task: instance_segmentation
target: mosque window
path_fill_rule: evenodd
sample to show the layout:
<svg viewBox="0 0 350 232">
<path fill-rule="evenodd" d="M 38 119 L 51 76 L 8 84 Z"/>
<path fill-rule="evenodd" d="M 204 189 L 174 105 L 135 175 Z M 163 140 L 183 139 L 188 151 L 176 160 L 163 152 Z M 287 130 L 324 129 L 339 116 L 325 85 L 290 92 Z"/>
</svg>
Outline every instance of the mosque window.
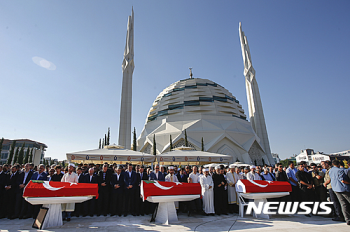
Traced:
<svg viewBox="0 0 350 232">
<path fill-rule="evenodd" d="M 165 94 L 163 97 L 167 97 L 172 95 L 171 91 L 170 93 Z"/>
<path fill-rule="evenodd" d="M 207 83 L 196 83 L 197 86 L 207 86 Z"/>
<path fill-rule="evenodd" d="M 227 102 L 227 98 L 225 97 L 223 97 L 213 96 L 213 100 L 216 101 Z"/>
<path fill-rule="evenodd" d="M 163 110 L 158 112 L 158 116 L 168 115 L 166 114 L 168 114 L 168 110 Z"/>
<path fill-rule="evenodd" d="M 198 87 L 196 85 L 192 85 L 190 86 L 185 86 L 185 89 L 193 89 Z"/>
<path fill-rule="evenodd" d="M 215 87 L 217 87 L 217 84 L 215 83 L 207 83 L 207 85 Z"/>
<path fill-rule="evenodd" d="M 169 110 L 178 109 L 183 109 L 184 104 L 176 104 L 174 105 L 169 105 L 168 108 Z"/>
<path fill-rule="evenodd" d="M 205 97 L 199 97 L 199 101 L 206 102 L 213 102 L 213 98 Z"/>
<path fill-rule="evenodd" d="M 196 106 L 200 105 L 200 101 L 198 100 L 195 100 L 191 101 L 185 101 L 184 104 L 186 106 Z"/>
<path fill-rule="evenodd" d="M 183 87 L 181 88 L 175 88 L 174 87 L 173 92 L 182 91 L 186 88 Z"/>
</svg>

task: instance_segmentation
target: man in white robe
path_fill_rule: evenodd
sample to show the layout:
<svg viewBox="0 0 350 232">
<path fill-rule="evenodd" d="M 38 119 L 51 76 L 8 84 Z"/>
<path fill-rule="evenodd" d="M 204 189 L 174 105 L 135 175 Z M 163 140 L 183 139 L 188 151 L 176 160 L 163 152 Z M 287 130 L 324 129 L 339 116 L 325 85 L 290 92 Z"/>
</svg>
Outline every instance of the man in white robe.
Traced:
<svg viewBox="0 0 350 232">
<path fill-rule="evenodd" d="M 202 188 L 203 205 L 203 209 L 206 215 L 212 215 L 212 217 L 215 213 L 214 206 L 214 193 L 213 188 L 214 184 L 212 178 L 209 174 L 209 170 L 207 169 L 205 169 L 203 170 L 204 174 L 199 180 L 200 183 Z"/>
<path fill-rule="evenodd" d="M 169 169 L 169 174 L 165 177 L 165 181 L 168 182 L 179 182 L 177 176 L 175 175 L 175 171 L 173 166 L 171 166 L 167 169 Z M 179 202 L 178 201 L 174 202 L 175 204 L 175 208 L 178 209 L 179 207 Z"/>
<path fill-rule="evenodd" d="M 61 182 L 78 183 L 78 174 L 77 174 L 74 172 L 75 166 L 74 164 L 69 164 L 68 168 L 69 168 L 67 173 L 62 176 Z M 61 204 L 61 206 L 63 214 L 63 220 L 65 220 L 70 221 L 71 217 L 71 212 L 73 212 L 75 208 L 75 203 L 68 203 L 64 204 Z"/>
<path fill-rule="evenodd" d="M 230 167 L 230 172 L 227 172 L 228 193 L 228 195 L 229 212 L 232 213 L 233 213 L 234 210 L 233 207 L 234 204 L 237 204 L 237 197 L 236 192 L 235 185 L 237 182 L 238 181 L 237 178 L 235 171 L 235 168 L 232 164 L 228 167 Z"/>
<path fill-rule="evenodd" d="M 248 180 L 262 180 L 261 176 L 257 173 L 255 172 L 256 166 L 250 166 L 250 172 L 246 174 L 248 175 L 246 176 Z"/>
</svg>

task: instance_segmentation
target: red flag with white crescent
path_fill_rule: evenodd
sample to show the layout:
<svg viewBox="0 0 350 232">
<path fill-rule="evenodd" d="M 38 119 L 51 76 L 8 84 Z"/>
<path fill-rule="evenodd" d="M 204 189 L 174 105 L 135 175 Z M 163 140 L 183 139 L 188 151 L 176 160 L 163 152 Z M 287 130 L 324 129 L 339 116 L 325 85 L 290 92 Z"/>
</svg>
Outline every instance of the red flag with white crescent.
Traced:
<svg viewBox="0 0 350 232">
<path fill-rule="evenodd" d="M 62 197 L 85 196 L 96 196 L 98 199 L 98 184 L 86 183 L 75 183 L 63 182 L 49 181 L 31 180 L 27 185 L 24 190 L 23 197 Z"/>
<path fill-rule="evenodd" d="M 292 188 L 289 182 L 285 181 L 272 181 L 256 180 L 240 179 L 236 184 L 236 189 L 238 192 L 247 193 L 271 192 L 291 192 Z"/>
<path fill-rule="evenodd" d="M 143 196 L 143 200 L 145 200 L 150 196 L 157 196 L 178 195 L 201 195 L 201 185 L 198 183 L 191 183 L 175 182 L 153 181 L 142 181 L 141 186 L 141 191 Z"/>
</svg>

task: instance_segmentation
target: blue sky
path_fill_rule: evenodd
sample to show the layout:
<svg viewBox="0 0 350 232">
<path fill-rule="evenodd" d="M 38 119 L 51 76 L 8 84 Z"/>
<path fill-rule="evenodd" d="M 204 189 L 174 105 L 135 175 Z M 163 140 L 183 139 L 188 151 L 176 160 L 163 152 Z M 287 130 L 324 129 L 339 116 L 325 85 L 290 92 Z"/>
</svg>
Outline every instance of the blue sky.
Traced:
<svg viewBox="0 0 350 232">
<path fill-rule="evenodd" d="M 122 75 L 121 67 L 125 42 L 127 19 L 133 5 L 135 13 L 135 69 L 133 79 L 133 107 L 132 126 L 136 128 L 138 136 L 142 130 L 148 111 L 159 92 L 175 81 L 189 77 L 189 67 L 193 67 L 194 76 L 210 79 L 222 85 L 236 96 L 248 116 L 242 58 L 237 25 L 241 22 L 249 43 L 257 80 L 259 85 L 272 153 L 278 153 L 283 158 L 299 153 L 301 149 L 312 148 L 318 151 L 335 152 L 349 149 L 349 88 L 350 20 L 350 1 L 135 1 L 92 0 L 70 1 L 8 1 L 0 0 L 0 136 L 11 139 L 28 138 L 48 144 L 47 155 L 61 160 L 65 158 L 65 153 L 97 148 L 99 141 L 111 126 L 111 143 L 117 143 Z M 32 57 L 42 57 L 56 66 L 56 70 L 48 70 L 33 63 Z"/>
</svg>

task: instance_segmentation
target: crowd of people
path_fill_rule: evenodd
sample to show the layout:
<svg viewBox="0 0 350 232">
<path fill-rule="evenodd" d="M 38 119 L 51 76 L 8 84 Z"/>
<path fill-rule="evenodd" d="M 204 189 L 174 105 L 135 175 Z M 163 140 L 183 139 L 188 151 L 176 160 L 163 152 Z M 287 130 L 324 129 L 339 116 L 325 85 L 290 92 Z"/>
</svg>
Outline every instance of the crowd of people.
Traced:
<svg viewBox="0 0 350 232">
<path fill-rule="evenodd" d="M 0 165 L 0 208 L 5 210 L 0 210 L 0 218 L 18 219 L 35 218 L 40 210 L 40 205 L 32 205 L 22 198 L 24 188 L 30 180 L 56 181 L 76 183 L 94 183 L 99 185 L 99 199 L 94 198 L 83 203 L 69 204 L 62 204 L 63 219 L 69 221 L 72 215 L 79 217 L 107 215 L 127 216 L 129 214 L 135 216 L 139 215 L 152 214 L 157 204 L 143 201 L 140 195 L 140 188 L 141 180 L 150 180 L 193 183 L 200 183 L 202 190 L 202 199 L 197 199 L 187 202 L 176 203 L 177 210 L 189 214 L 218 215 L 238 212 L 238 202 L 235 185 L 239 179 L 278 181 L 288 181 L 292 187 L 292 191 L 289 196 L 279 199 L 280 201 L 303 202 L 321 202 L 330 201 L 334 203 L 333 221 L 346 221 L 350 226 L 350 174 L 349 169 L 345 169 L 342 161 L 333 160 L 333 162 L 324 161 L 319 165 L 302 162 L 295 167 L 294 162 L 290 162 L 287 168 L 280 163 L 273 165 L 237 167 L 233 165 L 228 166 L 220 165 L 208 168 L 193 166 L 178 167 L 174 166 L 167 167 L 155 165 L 153 171 L 150 167 L 128 164 L 124 165 L 110 164 L 71 164 L 64 168 L 59 165 L 46 166 L 42 164 L 37 167 L 29 163 L 22 165 Z"/>
</svg>

